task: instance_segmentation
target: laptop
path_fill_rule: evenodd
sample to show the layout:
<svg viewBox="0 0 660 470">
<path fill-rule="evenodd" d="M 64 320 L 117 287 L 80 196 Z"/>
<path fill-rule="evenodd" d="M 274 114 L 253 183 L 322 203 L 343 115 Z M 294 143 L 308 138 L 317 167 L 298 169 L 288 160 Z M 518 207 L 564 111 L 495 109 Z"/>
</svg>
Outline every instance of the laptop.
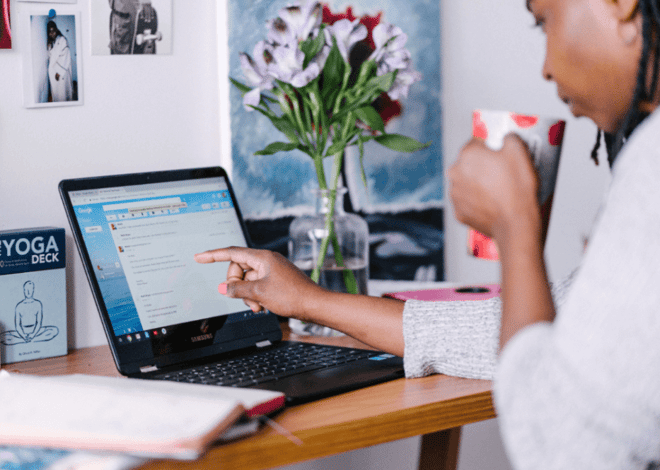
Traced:
<svg viewBox="0 0 660 470">
<path fill-rule="evenodd" d="M 253 312 L 239 299 L 228 298 L 218 293 L 217 285 L 226 280 L 227 263 L 197 264 L 193 258 L 195 253 L 226 246 L 250 246 L 250 240 L 227 174 L 221 166 L 62 180 L 59 190 L 117 369 L 123 375 L 136 378 L 184 381 L 282 391 L 288 404 L 302 403 L 402 377 L 403 359 L 383 352 L 283 341 L 279 317 L 273 312 Z M 312 353 L 315 359 L 300 358 Z"/>
</svg>

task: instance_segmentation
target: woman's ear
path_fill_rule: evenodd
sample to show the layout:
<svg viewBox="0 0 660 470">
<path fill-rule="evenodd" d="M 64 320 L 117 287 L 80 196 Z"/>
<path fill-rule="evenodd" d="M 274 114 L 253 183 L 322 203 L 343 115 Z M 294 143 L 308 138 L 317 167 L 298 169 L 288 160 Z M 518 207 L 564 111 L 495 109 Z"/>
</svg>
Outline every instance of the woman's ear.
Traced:
<svg viewBox="0 0 660 470">
<path fill-rule="evenodd" d="M 636 14 L 639 7 L 639 0 L 610 0 L 613 5 L 616 9 L 618 18 L 624 21 L 629 21 L 633 19 Z"/>
<path fill-rule="evenodd" d="M 620 37 L 626 45 L 633 45 L 638 38 L 641 38 L 641 30 L 642 26 L 641 22 L 641 18 L 639 14 L 639 0 L 610 0 L 613 9 L 619 24 L 618 28 Z"/>
</svg>

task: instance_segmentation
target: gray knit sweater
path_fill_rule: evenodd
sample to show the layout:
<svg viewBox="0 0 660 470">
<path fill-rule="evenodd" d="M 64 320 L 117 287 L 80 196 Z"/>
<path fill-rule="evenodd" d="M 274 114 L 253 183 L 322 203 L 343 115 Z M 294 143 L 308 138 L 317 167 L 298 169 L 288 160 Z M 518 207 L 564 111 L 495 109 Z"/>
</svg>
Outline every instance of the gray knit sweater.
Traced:
<svg viewBox="0 0 660 470">
<path fill-rule="evenodd" d="M 612 183 L 579 271 L 552 289 L 558 314 L 554 324 L 542 323 L 527 327 L 512 338 L 498 360 L 496 356 L 500 321 L 499 299 L 479 302 L 407 302 L 404 311 L 405 365 L 407 377 L 415 377 L 435 372 L 477 378 L 495 378 L 494 397 L 504 443 L 513 466 L 518 470 L 535 469 L 660 469 L 660 112 L 655 112 L 635 131 L 614 165 Z"/>
</svg>

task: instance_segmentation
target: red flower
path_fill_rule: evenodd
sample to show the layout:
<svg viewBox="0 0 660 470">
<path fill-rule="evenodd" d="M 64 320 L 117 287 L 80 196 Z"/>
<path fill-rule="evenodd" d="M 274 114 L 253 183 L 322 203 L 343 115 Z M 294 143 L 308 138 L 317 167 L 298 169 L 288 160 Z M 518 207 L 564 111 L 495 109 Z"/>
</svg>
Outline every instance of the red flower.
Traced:
<svg viewBox="0 0 660 470">
<path fill-rule="evenodd" d="M 347 7 L 345 12 L 343 13 L 336 14 L 331 11 L 328 5 L 323 4 L 322 22 L 326 24 L 331 25 L 340 20 L 347 19 L 350 21 L 354 21 L 356 17 L 351 6 Z M 359 23 L 364 25 L 367 28 L 368 34 L 366 41 L 370 47 L 372 51 L 376 48 L 372 36 L 373 29 L 381 22 L 382 12 L 378 12 L 376 16 L 365 15 L 359 19 Z"/>
<path fill-rule="evenodd" d="M 402 111 L 402 107 L 400 103 L 389 98 L 388 93 L 383 93 L 373 104 L 385 124 L 395 117 L 400 115 Z M 365 15 L 359 19 L 359 23 L 363 25 L 367 28 L 368 34 L 366 39 L 362 41 L 372 52 L 376 48 L 372 35 L 373 29 L 380 23 L 383 12 L 379 12 L 374 16 Z M 332 25 L 339 20 L 346 19 L 350 21 L 355 21 L 356 17 L 353 12 L 353 8 L 349 5 L 344 12 L 335 14 L 331 11 L 328 5 L 322 4 L 323 8 L 322 17 L 322 23 Z"/>
</svg>

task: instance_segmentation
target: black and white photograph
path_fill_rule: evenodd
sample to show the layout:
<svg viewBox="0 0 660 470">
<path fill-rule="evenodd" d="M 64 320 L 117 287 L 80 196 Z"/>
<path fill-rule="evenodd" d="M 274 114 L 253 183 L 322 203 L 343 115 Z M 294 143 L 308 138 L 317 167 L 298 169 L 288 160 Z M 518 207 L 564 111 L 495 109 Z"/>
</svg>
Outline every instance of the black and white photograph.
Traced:
<svg viewBox="0 0 660 470">
<path fill-rule="evenodd" d="M 79 31 L 79 13 L 51 9 L 29 14 L 27 32 L 29 49 L 24 56 L 25 64 L 25 106 L 30 108 L 78 105 L 82 105 L 82 84 L 81 75 Z"/>
<path fill-rule="evenodd" d="M 98 0 L 91 2 L 92 28 L 92 55 L 124 55 L 128 54 L 161 55 L 168 55 L 172 53 L 172 0 Z"/>
</svg>

